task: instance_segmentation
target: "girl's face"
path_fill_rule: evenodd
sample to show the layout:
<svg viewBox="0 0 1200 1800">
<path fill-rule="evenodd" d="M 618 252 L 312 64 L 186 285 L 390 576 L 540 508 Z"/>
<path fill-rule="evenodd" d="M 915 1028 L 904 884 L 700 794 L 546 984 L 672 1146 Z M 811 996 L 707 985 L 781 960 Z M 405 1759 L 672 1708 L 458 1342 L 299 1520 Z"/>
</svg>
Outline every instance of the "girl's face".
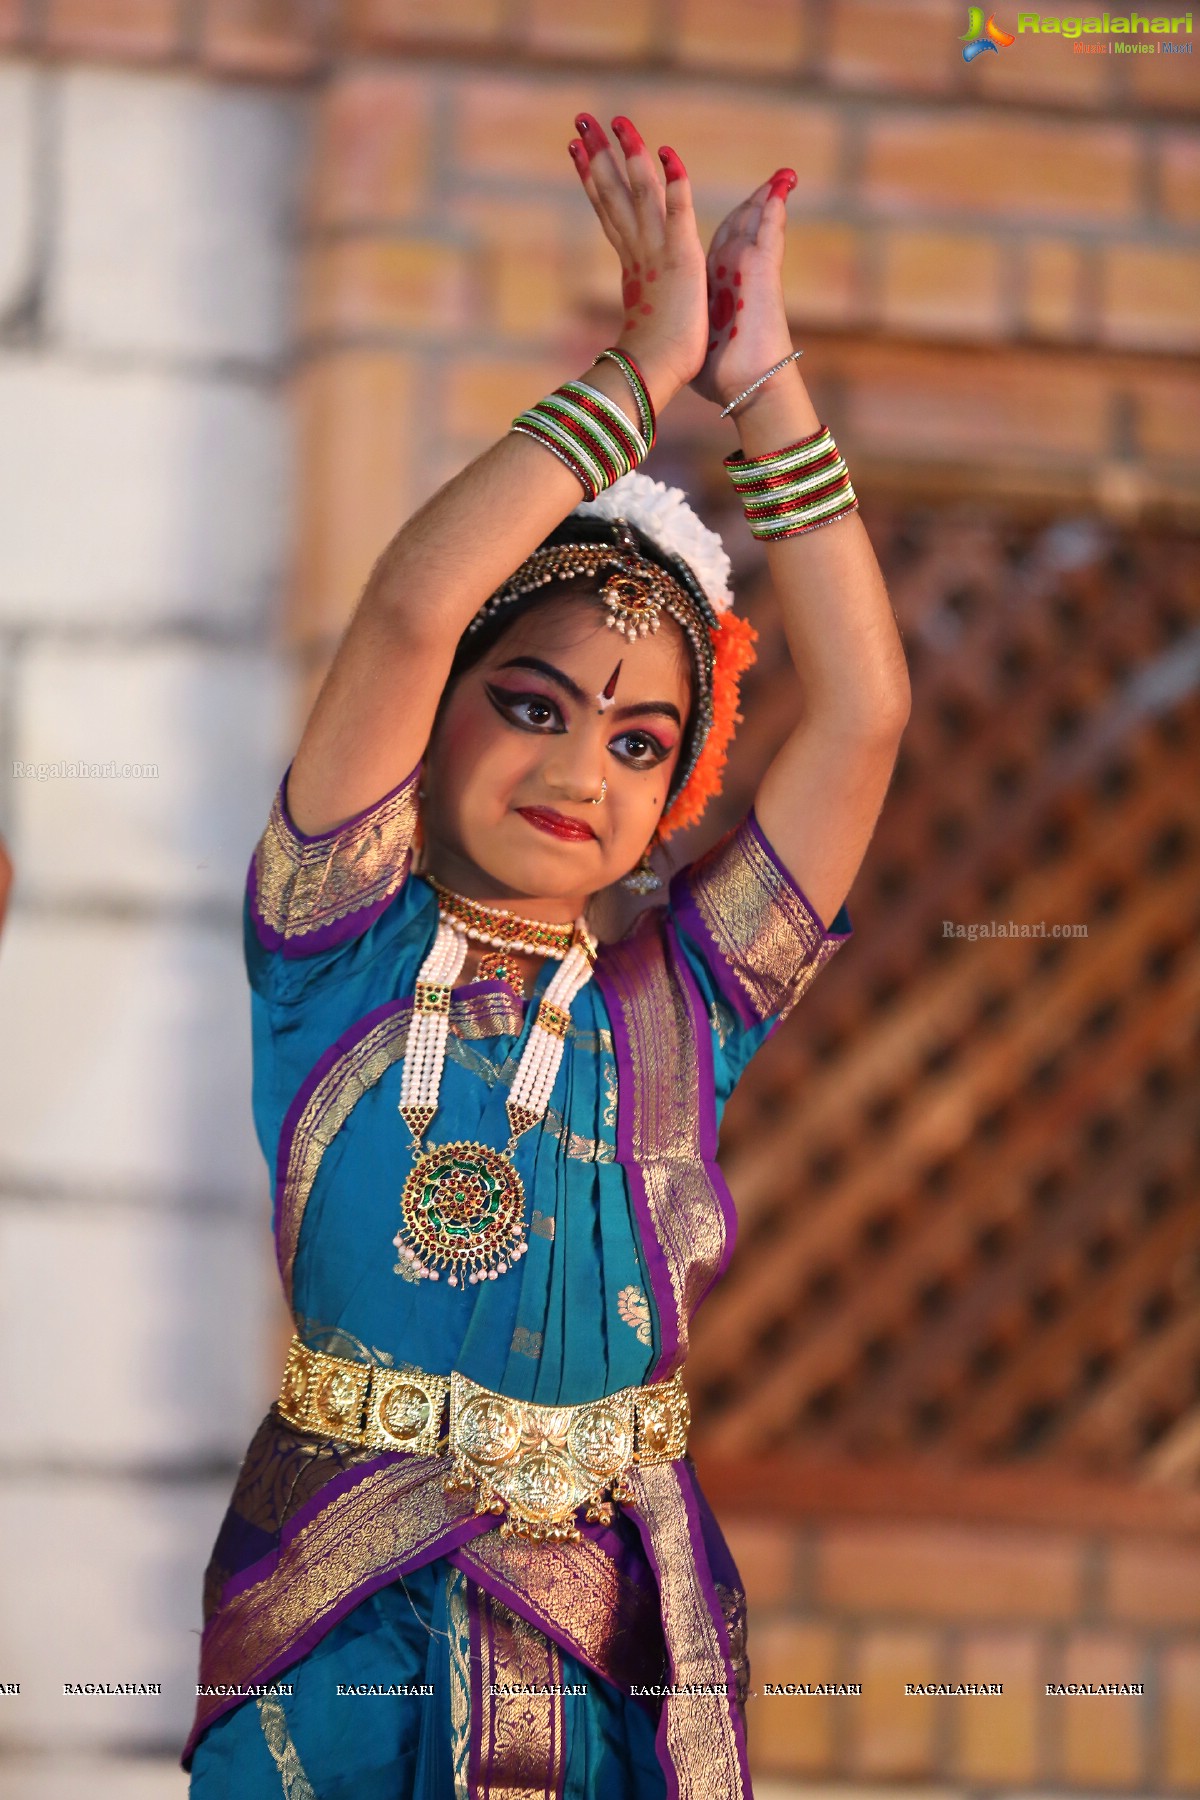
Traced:
<svg viewBox="0 0 1200 1800">
<path fill-rule="evenodd" d="M 456 681 L 440 712 L 425 758 L 423 817 L 427 867 L 440 881 L 475 898 L 533 898 L 565 903 L 554 915 L 575 916 L 590 895 L 632 870 L 648 846 L 664 806 L 687 720 L 690 692 L 686 644 L 677 625 L 664 616 L 658 632 L 631 641 L 606 625 L 599 603 L 579 596 L 554 600 L 519 617 L 482 658 Z M 602 779 L 608 782 L 601 804 L 588 804 L 600 795 Z"/>
</svg>

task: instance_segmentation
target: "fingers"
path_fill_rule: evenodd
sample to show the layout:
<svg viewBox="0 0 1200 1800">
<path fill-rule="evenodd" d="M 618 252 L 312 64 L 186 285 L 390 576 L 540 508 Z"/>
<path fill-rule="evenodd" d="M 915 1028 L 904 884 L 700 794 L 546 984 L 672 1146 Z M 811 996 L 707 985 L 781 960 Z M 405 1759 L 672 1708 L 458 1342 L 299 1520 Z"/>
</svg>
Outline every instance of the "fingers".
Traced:
<svg viewBox="0 0 1200 1800">
<path fill-rule="evenodd" d="M 716 230 L 710 247 L 709 260 L 719 252 L 727 250 L 733 240 L 741 238 L 753 241 L 753 230 L 749 228 L 751 219 L 755 219 L 768 190 L 768 184 L 764 183 L 761 190 L 756 190 L 756 196 L 761 192 L 761 199 L 752 196 L 731 211 Z"/>
<path fill-rule="evenodd" d="M 733 210 L 721 224 L 714 235 L 709 253 L 710 262 L 717 253 L 730 250 L 734 239 L 742 239 L 751 243 L 756 243 L 764 217 L 775 219 L 777 229 L 785 217 L 784 208 L 773 208 L 767 213 L 770 201 L 785 201 L 796 185 L 797 179 L 795 171 L 789 168 L 781 168 L 757 187 L 749 197 Z"/>
<path fill-rule="evenodd" d="M 611 124 L 625 157 L 628 183 L 639 228 L 644 236 L 662 231 L 665 205 L 662 181 L 640 134 L 626 116 L 616 116 Z"/>
<path fill-rule="evenodd" d="M 778 171 L 772 178 L 767 196 L 760 209 L 754 240 L 756 245 L 782 257 L 786 220 L 786 200 L 796 184 L 796 171 L 786 168 Z"/>
<path fill-rule="evenodd" d="M 666 183 L 665 196 L 665 209 L 668 244 L 677 242 L 680 237 L 696 231 L 691 185 L 685 168 L 677 153 L 669 146 L 662 146 L 658 152 L 663 168 Z"/>
<path fill-rule="evenodd" d="M 599 122 L 590 113 L 579 113 L 575 122 L 587 151 L 589 167 L 588 171 L 595 193 L 593 200 L 610 240 L 620 248 L 621 242 L 632 243 L 637 236 L 637 216 L 629 188 L 618 166 L 607 136 Z"/>
<path fill-rule="evenodd" d="M 622 251 L 621 239 L 614 230 L 596 186 L 596 179 L 592 173 L 592 158 L 588 157 L 587 144 L 577 137 L 573 137 L 568 147 L 570 156 L 590 202 L 608 242 L 621 257 Z"/>
<path fill-rule="evenodd" d="M 590 165 L 590 160 L 586 146 L 580 138 L 569 142 L 568 148 L 588 198 L 596 214 L 607 241 L 624 258 L 624 245 L 619 233 L 613 224 L 600 196 Z"/>
</svg>

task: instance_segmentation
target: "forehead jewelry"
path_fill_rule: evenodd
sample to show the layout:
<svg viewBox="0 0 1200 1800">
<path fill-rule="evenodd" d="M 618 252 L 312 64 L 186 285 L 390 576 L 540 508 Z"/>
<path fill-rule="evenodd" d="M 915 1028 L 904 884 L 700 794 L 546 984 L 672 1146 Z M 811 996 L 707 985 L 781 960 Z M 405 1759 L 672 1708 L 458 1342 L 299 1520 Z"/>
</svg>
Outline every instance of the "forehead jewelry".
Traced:
<svg viewBox="0 0 1200 1800">
<path fill-rule="evenodd" d="M 437 1280 L 445 1268 L 449 1287 L 463 1287 L 506 1274 L 527 1251 L 524 1186 L 512 1158 L 518 1138 L 543 1119 L 562 1058 L 573 999 L 591 977 L 597 945 L 581 915 L 571 929 L 571 942 L 541 999 L 506 1105 L 510 1134 L 504 1150 L 473 1141 L 458 1141 L 422 1149 L 422 1139 L 436 1114 L 448 1039 L 451 991 L 466 959 L 468 931 L 451 910 L 439 905 L 439 923 L 432 947 L 419 972 L 403 1065 L 399 1111 L 411 1133 L 414 1161 L 401 1195 L 402 1224 L 392 1241 L 400 1254 L 393 1271 L 412 1281 Z M 471 903 L 473 910 L 502 921 L 512 916 Z M 463 900 L 438 886 L 453 902 Z"/>
<path fill-rule="evenodd" d="M 485 601 L 467 627 L 468 634 L 479 629 L 507 604 L 549 583 L 584 577 L 599 579 L 606 624 L 631 642 L 658 629 L 662 611 L 674 619 L 685 635 L 697 679 L 695 713 L 686 753 L 682 754 L 671 781 L 675 795 L 685 787 L 698 762 L 714 720 L 714 632 L 719 618 L 702 590 L 688 586 L 683 564 L 679 581 L 642 555 L 624 519 L 612 521 L 617 542 L 610 545 L 590 543 L 543 546 L 534 551 L 513 575 Z"/>
<path fill-rule="evenodd" d="M 623 658 L 613 671 L 602 693 L 596 696 L 598 704 L 598 711 L 602 713 L 611 708 L 615 703 L 616 686 L 623 662 Z"/>
</svg>

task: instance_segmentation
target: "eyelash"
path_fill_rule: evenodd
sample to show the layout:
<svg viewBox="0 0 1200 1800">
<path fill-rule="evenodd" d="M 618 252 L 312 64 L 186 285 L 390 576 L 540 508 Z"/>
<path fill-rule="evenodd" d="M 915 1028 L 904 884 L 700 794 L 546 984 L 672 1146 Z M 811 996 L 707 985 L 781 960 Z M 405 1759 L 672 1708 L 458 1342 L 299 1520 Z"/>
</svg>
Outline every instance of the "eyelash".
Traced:
<svg viewBox="0 0 1200 1800">
<path fill-rule="evenodd" d="M 487 684 L 487 691 L 499 711 L 506 717 L 520 706 L 535 704 L 549 708 L 562 725 L 562 715 L 555 701 L 540 693 L 514 692 Z M 649 759 L 626 758 L 627 766 L 637 769 L 649 769 L 657 767 L 669 755 L 669 747 L 665 745 L 650 732 L 642 728 L 632 728 L 622 734 L 623 738 L 633 737 L 642 739 L 652 748 L 654 755 Z M 512 720 L 518 728 L 537 734 L 551 735 L 549 727 Z"/>
</svg>

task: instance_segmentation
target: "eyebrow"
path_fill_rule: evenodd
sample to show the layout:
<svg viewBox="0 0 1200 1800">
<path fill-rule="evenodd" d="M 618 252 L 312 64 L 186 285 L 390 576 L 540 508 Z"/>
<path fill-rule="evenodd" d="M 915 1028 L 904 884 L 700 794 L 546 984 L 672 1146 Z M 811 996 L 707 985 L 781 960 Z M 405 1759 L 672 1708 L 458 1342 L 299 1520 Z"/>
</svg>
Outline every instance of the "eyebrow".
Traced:
<svg viewBox="0 0 1200 1800">
<path fill-rule="evenodd" d="M 542 674 L 578 702 L 583 704 L 591 697 L 567 674 L 541 659 L 529 656 L 518 656 L 500 665 L 499 668 L 525 668 Z M 680 711 L 673 703 L 664 700 L 636 703 L 617 708 L 613 714 L 614 720 L 654 714 L 666 715 L 681 727 L 682 723 Z"/>
</svg>

